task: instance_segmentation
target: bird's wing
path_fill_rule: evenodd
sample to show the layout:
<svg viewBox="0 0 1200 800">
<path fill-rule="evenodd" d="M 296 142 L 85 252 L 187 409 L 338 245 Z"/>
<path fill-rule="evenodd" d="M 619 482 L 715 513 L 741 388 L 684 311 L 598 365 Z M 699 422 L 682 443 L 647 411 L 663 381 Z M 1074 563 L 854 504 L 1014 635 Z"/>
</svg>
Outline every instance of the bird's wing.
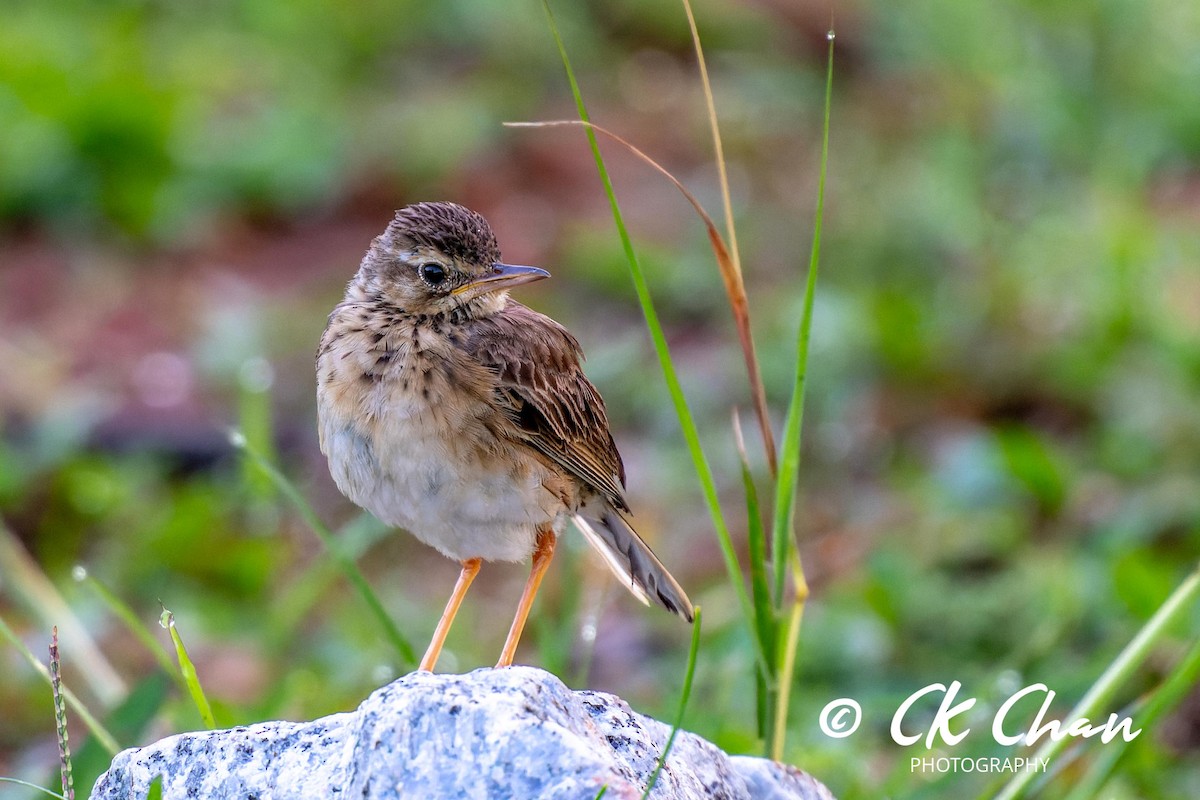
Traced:
<svg viewBox="0 0 1200 800">
<path fill-rule="evenodd" d="M 603 400 L 580 368 L 582 351 L 577 340 L 565 328 L 549 318 L 511 300 L 503 312 L 467 322 L 468 334 L 460 344 L 474 359 L 496 373 L 498 399 L 515 426 L 515 438 L 532 447 L 601 494 L 615 508 L 628 511 L 623 492 L 625 479 L 623 463 L 610 433 Z"/>
</svg>

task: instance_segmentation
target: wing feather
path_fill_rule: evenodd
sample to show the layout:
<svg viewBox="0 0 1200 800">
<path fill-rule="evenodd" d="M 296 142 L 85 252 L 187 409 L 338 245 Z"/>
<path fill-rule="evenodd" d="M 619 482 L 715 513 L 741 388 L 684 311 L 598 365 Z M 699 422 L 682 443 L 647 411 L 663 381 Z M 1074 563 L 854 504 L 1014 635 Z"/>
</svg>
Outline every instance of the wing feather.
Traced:
<svg viewBox="0 0 1200 800">
<path fill-rule="evenodd" d="M 625 480 L 624 467 L 610 432 L 603 399 L 581 370 L 582 350 L 574 336 L 552 319 L 511 300 L 503 312 L 467 322 L 468 334 L 460 346 L 497 376 L 496 398 L 515 425 L 515 437 L 539 452 L 602 495 L 614 508 L 628 510 L 623 491 Z"/>
</svg>

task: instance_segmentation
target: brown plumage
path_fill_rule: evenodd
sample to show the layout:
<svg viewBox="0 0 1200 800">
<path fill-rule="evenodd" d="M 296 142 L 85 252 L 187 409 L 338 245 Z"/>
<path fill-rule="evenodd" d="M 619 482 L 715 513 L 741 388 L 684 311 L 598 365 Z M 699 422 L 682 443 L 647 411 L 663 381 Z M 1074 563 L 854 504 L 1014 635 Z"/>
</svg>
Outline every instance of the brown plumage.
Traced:
<svg viewBox="0 0 1200 800">
<path fill-rule="evenodd" d="M 604 497 L 611 504 L 622 511 L 630 510 L 623 494 L 625 479 L 624 466 L 609 429 L 603 399 L 581 370 L 582 349 L 574 336 L 553 320 L 512 300 L 500 313 L 466 323 L 468 335 L 464 348 L 472 358 L 494 371 L 498 379 L 494 394 L 508 417 L 518 424 L 519 432 L 514 437 L 524 441 Z"/>
<path fill-rule="evenodd" d="M 401 209 L 387 231 L 373 242 L 322 337 L 317 363 L 321 445 L 340 490 L 387 523 L 399 526 L 463 564 L 461 576 L 421 666 L 431 670 L 459 604 L 482 560 L 522 560 L 533 553 L 534 565 L 499 665 L 510 663 L 528 610 L 565 522 L 572 521 L 627 586 L 643 602 L 654 601 L 690 621 L 693 609 L 684 592 L 625 520 L 624 468 L 610 432 L 602 398 L 581 370 L 582 351 L 577 340 L 560 324 L 508 298 L 510 287 L 549 276 L 543 269 L 502 265 L 494 236 L 484 217 L 452 203 L 423 203 Z"/>
</svg>

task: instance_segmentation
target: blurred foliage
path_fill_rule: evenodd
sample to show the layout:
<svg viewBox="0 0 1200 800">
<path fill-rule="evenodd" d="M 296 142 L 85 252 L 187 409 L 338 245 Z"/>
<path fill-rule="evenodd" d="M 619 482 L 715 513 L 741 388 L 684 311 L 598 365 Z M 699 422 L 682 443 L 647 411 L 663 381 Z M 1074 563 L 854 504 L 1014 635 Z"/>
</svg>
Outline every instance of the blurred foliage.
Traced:
<svg viewBox="0 0 1200 800">
<path fill-rule="evenodd" d="M 243 423 L 339 531 L 405 632 L 418 642 L 432 629 L 456 570 L 439 556 L 359 515 L 333 490 L 315 445 L 310 356 L 323 323 L 366 244 L 401 203 L 444 197 L 476 206 L 495 222 L 505 251 L 551 267 L 556 279 L 521 297 L 579 333 L 625 454 L 639 527 L 705 609 L 706 627 L 687 726 L 735 751 L 756 751 L 749 648 L 633 298 L 580 132 L 504 130 L 500 121 L 571 117 L 568 89 L 538 4 L 218 0 L 196 3 L 9 0 L 0 40 L 0 516 L 98 642 L 131 693 L 107 709 L 74 642 L 62 641 L 65 681 L 106 714 L 124 745 L 199 725 L 195 711 L 72 567 L 79 563 L 152 623 L 160 598 L 176 612 L 220 725 L 343 711 L 396 673 L 387 644 L 316 542 L 269 485 L 239 464 L 227 444 L 227 427 Z M 977 796 L 987 776 L 913 773 L 887 726 L 904 697 L 931 682 L 962 681 L 977 730 L 1007 695 L 1035 681 L 1055 688 L 1063 714 L 1200 558 L 1200 58 L 1200 5 L 1175 2 L 866 2 L 839 3 L 829 194 L 814 334 L 798 528 L 813 593 L 803 632 L 789 756 L 844 798 Z M 814 194 L 826 7 L 713 0 L 698 5 L 730 162 L 748 283 L 768 391 L 778 410 L 788 393 Z M 665 162 L 716 211 L 715 184 L 685 18 L 676 4 L 616 1 L 554 4 L 593 115 Z M 723 491 L 736 501 L 741 490 L 728 409 L 748 405 L 736 343 L 703 232 L 670 186 L 614 151 L 611 167 Z M 688 631 L 619 595 L 571 541 L 547 581 L 523 656 L 577 684 L 617 691 L 646 713 L 669 717 L 682 679 Z M 1105 798 L 1200 797 L 1200 696 L 1137 739 Z M 53 783 L 53 715 L 49 693 L 13 652 L 0 647 L 0 774 Z M 465 670 L 494 661 L 524 570 L 485 568 L 452 633 L 443 668 Z M 28 575 L 6 563 L 0 571 L 0 611 L 40 654 L 51 623 Z M 1162 645 L 1123 703 L 1156 686 L 1200 631 L 1200 613 Z M 849 695 L 867 716 L 855 737 L 833 741 L 816 728 L 821 706 Z M 75 778 L 84 789 L 105 759 L 82 745 Z M 952 755 L 1006 755 L 978 730 Z M 1064 792 L 1077 764 L 1045 793 Z"/>
</svg>

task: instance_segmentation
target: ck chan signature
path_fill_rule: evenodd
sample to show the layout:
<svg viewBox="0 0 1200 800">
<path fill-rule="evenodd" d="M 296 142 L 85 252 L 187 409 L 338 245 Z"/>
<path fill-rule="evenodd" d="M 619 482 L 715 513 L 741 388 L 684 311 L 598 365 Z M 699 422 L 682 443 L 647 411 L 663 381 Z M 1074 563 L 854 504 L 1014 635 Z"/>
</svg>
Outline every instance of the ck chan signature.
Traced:
<svg viewBox="0 0 1200 800">
<path fill-rule="evenodd" d="M 1104 723 L 1098 725 L 1085 717 L 1067 721 L 1047 718 L 1057 694 L 1045 684 L 1035 683 L 1016 692 L 1001 704 L 991 721 L 991 735 L 996 743 L 1007 746 L 1022 744 L 1033 745 L 1044 737 L 1057 741 L 1066 738 L 1091 738 L 1097 736 L 1106 744 L 1119 736 L 1128 743 L 1141 734 L 1141 728 L 1134 728 L 1132 718 L 1112 713 Z M 978 699 L 970 696 L 957 703 L 962 684 L 956 680 L 949 684 L 933 683 L 911 694 L 896 710 L 891 719 L 890 732 L 892 739 L 899 745 L 907 747 L 923 742 L 927 749 L 934 749 L 939 743 L 950 746 L 957 745 L 973 732 L 959 717 L 976 705 Z M 823 733 L 833 738 L 844 738 L 854 733 L 861 723 L 862 707 L 850 697 L 831 701 L 822 711 L 819 722 Z M 936 698 L 940 693 L 941 703 L 928 726 L 916 731 L 908 718 L 914 706 L 925 697 Z M 1043 695 L 1042 704 L 1029 721 L 1015 718 L 1014 708 L 1023 698 Z"/>
</svg>

